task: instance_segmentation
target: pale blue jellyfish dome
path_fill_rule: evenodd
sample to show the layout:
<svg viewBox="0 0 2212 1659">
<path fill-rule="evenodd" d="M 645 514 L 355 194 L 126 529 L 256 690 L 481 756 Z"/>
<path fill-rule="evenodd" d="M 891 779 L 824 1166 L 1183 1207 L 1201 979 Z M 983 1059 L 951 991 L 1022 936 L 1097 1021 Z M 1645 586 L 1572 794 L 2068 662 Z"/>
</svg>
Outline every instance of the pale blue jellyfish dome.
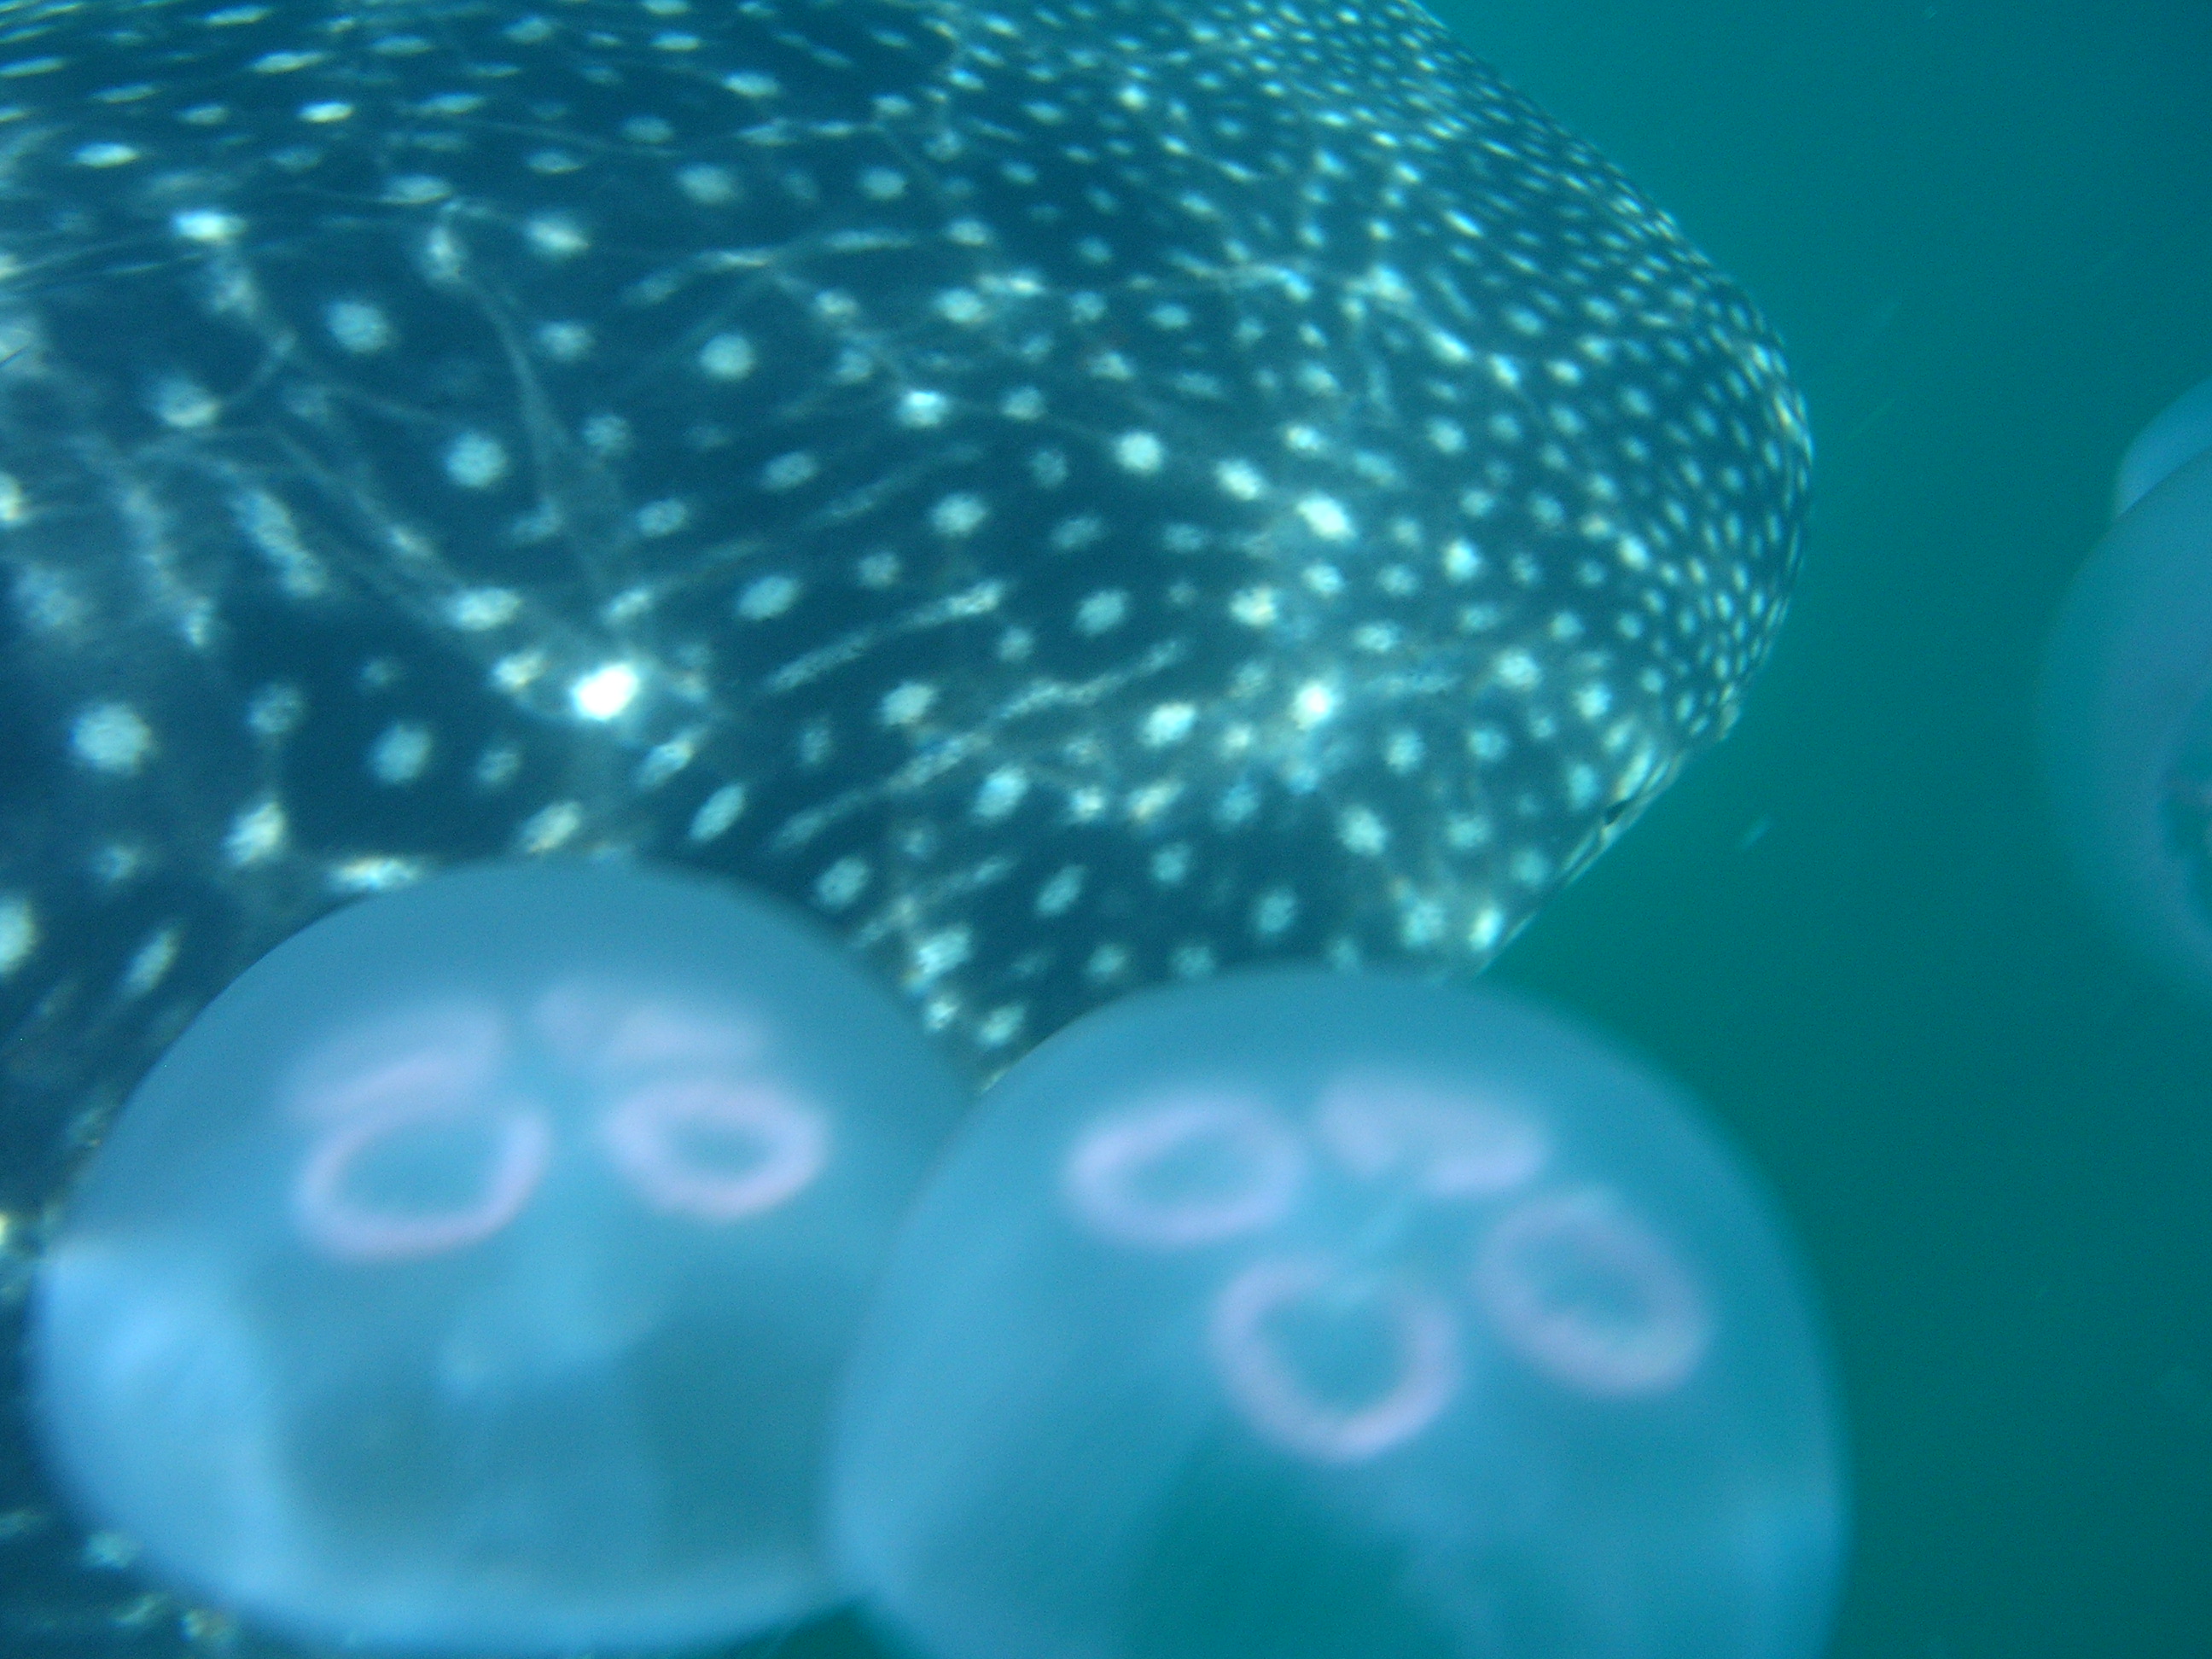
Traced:
<svg viewBox="0 0 2212 1659">
<path fill-rule="evenodd" d="M 795 916 L 708 883 L 614 866 L 530 864 L 470 870 L 337 912 L 269 953 L 210 1006 L 143 1081 L 89 1166 L 39 1276 L 31 1346 L 33 1406 L 57 1474 L 87 1519 L 138 1540 L 155 1574 L 295 1636 L 371 1645 L 527 1652 L 739 1637 L 809 1613 L 831 1599 L 817 1517 L 828 1398 L 896 1218 L 959 1103 L 959 1088 L 894 1004 Z"/>
<path fill-rule="evenodd" d="M 2145 959 L 2200 996 L 2212 997 L 2212 380 L 2177 398 L 2129 447 L 2114 491 L 2120 514 L 2069 589 L 2048 651 L 2040 722 L 2046 775 L 2058 824 L 2072 860 L 2106 916 Z"/>
<path fill-rule="evenodd" d="M 2137 435 L 2122 458 L 2115 478 L 2114 517 L 2122 517 L 2155 486 L 2197 456 L 2212 450 L 2212 379 L 2199 383 L 2174 400 Z"/>
<path fill-rule="evenodd" d="M 1807 1659 L 1825 1644 L 1840 1571 L 1844 1502 L 1835 1412 L 1804 1287 L 1764 1197 L 1676 1091 L 1580 1030 L 1498 994 L 1316 973 L 1265 973 L 1132 997 L 1049 1039 L 997 1084 L 917 1201 L 848 1373 L 832 1485 L 838 1553 L 854 1584 L 902 1644 L 944 1659 Z"/>
</svg>

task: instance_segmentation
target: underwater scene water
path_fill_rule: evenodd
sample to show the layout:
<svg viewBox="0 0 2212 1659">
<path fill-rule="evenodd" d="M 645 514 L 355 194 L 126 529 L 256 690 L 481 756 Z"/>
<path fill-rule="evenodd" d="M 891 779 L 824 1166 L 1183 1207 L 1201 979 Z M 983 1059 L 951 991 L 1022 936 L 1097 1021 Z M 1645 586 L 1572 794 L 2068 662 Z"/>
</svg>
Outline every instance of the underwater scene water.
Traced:
<svg viewBox="0 0 2212 1659">
<path fill-rule="evenodd" d="M 2198 4 L 1460 7 L 1266 5 L 1236 0 L 583 0 L 15 3 L 0 11 L 0 1261 L 10 1404 L 0 1441 L 0 1655 L 774 1651 L 819 1659 L 1206 1658 L 2212 1655 L 2212 605 L 2191 578 L 2212 548 L 2212 11 Z"/>
</svg>

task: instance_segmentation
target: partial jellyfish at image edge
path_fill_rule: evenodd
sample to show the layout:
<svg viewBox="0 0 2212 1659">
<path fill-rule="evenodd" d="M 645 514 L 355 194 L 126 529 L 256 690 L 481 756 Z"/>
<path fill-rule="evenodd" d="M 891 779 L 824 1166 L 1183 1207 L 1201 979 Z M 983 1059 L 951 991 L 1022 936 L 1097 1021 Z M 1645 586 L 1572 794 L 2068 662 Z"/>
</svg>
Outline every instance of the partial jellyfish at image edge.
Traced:
<svg viewBox="0 0 2212 1659">
<path fill-rule="evenodd" d="M 2145 428 L 2125 453 L 2114 486 L 2119 516 L 2079 571 L 2063 602 L 2047 649 L 2039 699 L 2039 732 L 2045 787 L 2062 842 L 2087 895 L 2114 933 L 2179 989 L 2212 1000 L 2212 380 L 2183 394 Z"/>
</svg>

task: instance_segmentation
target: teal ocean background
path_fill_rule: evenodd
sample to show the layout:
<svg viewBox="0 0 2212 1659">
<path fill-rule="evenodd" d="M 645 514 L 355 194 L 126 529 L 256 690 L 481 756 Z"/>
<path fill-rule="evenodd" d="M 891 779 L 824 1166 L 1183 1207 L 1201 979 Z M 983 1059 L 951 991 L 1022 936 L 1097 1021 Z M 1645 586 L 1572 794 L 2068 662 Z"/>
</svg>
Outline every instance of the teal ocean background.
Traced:
<svg viewBox="0 0 2212 1659">
<path fill-rule="evenodd" d="M 1855 1450 L 1856 1539 L 1835 1659 L 2199 1659 L 2212 1653 L 2212 1011 L 2185 1005 L 2111 945 L 2071 884 L 2041 808 L 2031 726 L 2041 649 L 2066 583 L 2106 526 L 2118 456 L 2167 400 L 2212 372 L 2212 6 L 2199 1 L 1585 3 L 1457 7 L 1444 14 L 1465 40 L 1639 182 L 1775 320 L 1810 404 L 1817 447 L 1813 529 L 1796 606 L 1741 726 L 1516 944 L 1494 971 L 1624 1033 L 1696 1087 L 1762 1166 L 1795 1220 L 1826 1299 Z"/>
</svg>

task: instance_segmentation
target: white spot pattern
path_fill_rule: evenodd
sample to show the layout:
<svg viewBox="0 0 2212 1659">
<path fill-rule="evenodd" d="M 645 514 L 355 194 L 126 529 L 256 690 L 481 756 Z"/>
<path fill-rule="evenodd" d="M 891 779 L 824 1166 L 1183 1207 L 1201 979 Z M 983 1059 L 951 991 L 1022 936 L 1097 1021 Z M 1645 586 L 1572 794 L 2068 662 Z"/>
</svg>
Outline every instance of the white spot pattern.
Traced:
<svg viewBox="0 0 2212 1659">
<path fill-rule="evenodd" d="M 1808 467 L 1804 418 L 1764 325 L 1641 196 L 1399 0 L 1332 9 L 1295 0 L 1103 0 L 999 27 L 968 5 L 584 0 L 404 27 L 409 7 L 252 6 L 211 15 L 94 0 L 46 18 L 0 210 L 0 253 L 42 273 L 0 325 L 12 426 L 0 507 L 21 706 L 0 709 L 47 768 L 0 847 L 0 977 L 10 994 L 75 1008 L 54 1100 L 122 1076 L 239 965 L 326 903 L 469 857 L 545 851 L 689 858 L 815 905 L 988 1066 L 1125 988 L 1266 957 L 1480 963 L 1733 716 L 1789 596 Z"/>
</svg>

